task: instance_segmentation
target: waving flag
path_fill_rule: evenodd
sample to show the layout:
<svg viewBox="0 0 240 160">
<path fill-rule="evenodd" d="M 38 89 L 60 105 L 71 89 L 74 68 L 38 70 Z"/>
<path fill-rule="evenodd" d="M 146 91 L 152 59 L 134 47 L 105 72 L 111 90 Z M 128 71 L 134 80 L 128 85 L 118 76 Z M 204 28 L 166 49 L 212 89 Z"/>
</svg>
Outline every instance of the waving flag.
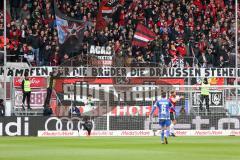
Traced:
<svg viewBox="0 0 240 160">
<path fill-rule="evenodd" d="M 153 41 L 155 38 L 156 36 L 157 35 L 145 26 L 139 23 L 136 28 L 136 30 L 132 41 L 132 45 L 144 47 L 145 45 L 146 47 L 149 41 Z"/>
<path fill-rule="evenodd" d="M 57 16 L 56 17 L 56 22 L 58 33 L 59 43 L 62 44 L 71 36 L 74 35 L 78 37 L 80 35 L 78 35 L 80 31 L 84 28 L 84 25 L 82 24 L 78 24 L 80 23 L 72 22 L 61 18 Z"/>
<path fill-rule="evenodd" d="M 101 4 L 101 8 L 100 8 L 102 12 L 103 16 L 111 17 L 112 13 L 113 14 L 116 9 L 118 4 L 119 4 L 119 0 L 102 0 Z"/>
<path fill-rule="evenodd" d="M 74 53 L 76 53 L 80 51 L 83 38 L 83 35 L 85 27 L 85 22 L 81 21 L 83 20 L 78 20 L 61 13 L 56 4 L 56 1 L 54 1 L 54 7 L 56 19 L 56 23 L 58 34 L 59 43 L 61 44 L 60 46 L 60 50 L 61 54 L 65 54 L 66 53 L 70 55 Z"/>
<path fill-rule="evenodd" d="M 63 44 L 67 36 L 67 33 L 61 28 L 64 26 L 68 26 L 68 22 L 66 20 L 59 18 L 61 17 L 56 16 L 56 22 L 58 34 L 59 42 L 61 44 Z"/>
</svg>

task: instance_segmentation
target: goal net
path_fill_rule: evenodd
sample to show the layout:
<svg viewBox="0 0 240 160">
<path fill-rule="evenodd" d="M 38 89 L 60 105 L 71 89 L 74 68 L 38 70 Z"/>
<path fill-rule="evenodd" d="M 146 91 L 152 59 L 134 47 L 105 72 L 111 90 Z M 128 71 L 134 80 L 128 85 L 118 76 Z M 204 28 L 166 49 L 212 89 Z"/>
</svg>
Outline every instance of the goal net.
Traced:
<svg viewBox="0 0 240 160">
<path fill-rule="evenodd" d="M 226 130 L 239 129 L 240 113 L 238 98 L 238 88 L 235 86 L 223 86 L 210 85 L 209 105 L 211 114 L 207 113 L 205 101 L 203 103 L 203 110 L 199 110 L 200 100 L 200 85 L 162 85 L 149 82 L 142 84 L 137 84 L 137 82 L 130 84 L 123 78 L 120 84 L 117 83 L 111 79 L 103 79 L 105 80 L 87 78 L 81 79 L 76 79 L 59 79 L 57 85 L 54 89 L 56 93 L 56 109 L 57 116 L 65 116 L 70 114 L 70 107 L 77 107 L 80 111 L 82 116 L 90 116 L 94 123 L 94 130 L 158 130 L 159 128 L 157 114 L 157 110 L 154 114 L 154 118 L 150 121 L 149 114 L 155 101 L 161 98 L 161 92 L 167 92 L 167 96 L 169 97 L 171 91 L 176 91 L 177 96 L 184 96 L 176 105 L 177 124 L 174 130 Z M 89 94 L 91 97 L 89 100 Z"/>
</svg>

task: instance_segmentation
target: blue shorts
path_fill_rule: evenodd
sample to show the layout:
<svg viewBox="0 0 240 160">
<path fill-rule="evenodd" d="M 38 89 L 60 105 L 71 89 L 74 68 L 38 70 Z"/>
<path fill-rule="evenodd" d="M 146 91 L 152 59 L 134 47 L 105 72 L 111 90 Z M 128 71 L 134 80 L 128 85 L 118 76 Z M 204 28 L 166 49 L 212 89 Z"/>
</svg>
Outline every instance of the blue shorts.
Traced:
<svg viewBox="0 0 240 160">
<path fill-rule="evenodd" d="M 169 119 L 159 119 L 159 125 L 162 127 L 169 127 L 171 124 L 171 120 Z"/>
</svg>

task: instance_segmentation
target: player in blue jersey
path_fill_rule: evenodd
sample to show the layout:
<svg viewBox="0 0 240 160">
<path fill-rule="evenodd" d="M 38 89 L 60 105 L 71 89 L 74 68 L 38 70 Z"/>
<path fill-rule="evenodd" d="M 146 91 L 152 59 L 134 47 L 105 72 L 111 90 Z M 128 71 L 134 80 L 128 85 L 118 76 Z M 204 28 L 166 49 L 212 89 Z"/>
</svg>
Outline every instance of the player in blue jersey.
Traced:
<svg viewBox="0 0 240 160">
<path fill-rule="evenodd" d="M 163 92 L 162 95 L 161 99 L 156 101 L 153 107 L 151 112 L 150 117 L 151 118 L 156 108 L 158 108 L 158 114 L 159 124 L 161 127 L 161 143 L 164 144 L 168 144 L 167 137 L 168 139 L 169 133 L 169 127 L 171 123 L 170 116 L 170 109 L 172 105 L 170 101 L 166 98 L 166 92 Z"/>
</svg>

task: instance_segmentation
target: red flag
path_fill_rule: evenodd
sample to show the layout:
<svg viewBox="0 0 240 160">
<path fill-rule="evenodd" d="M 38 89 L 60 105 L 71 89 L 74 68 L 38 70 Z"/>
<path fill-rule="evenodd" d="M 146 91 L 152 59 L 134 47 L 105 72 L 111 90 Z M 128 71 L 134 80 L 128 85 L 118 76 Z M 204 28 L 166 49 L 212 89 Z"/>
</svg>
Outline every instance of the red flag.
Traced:
<svg viewBox="0 0 240 160">
<path fill-rule="evenodd" d="M 145 45 L 146 47 L 149 41 L 153 41 L 157 35 L 145 26 L 140 23 L 139 23 L 136 28 L 136 30 L 133 38 L 132 45 L 144 47 Z"/>
<path fill-rule="evenodd" d="M 103 15 L 103 10 L 101 9 L 105 6 L 103 5 L 106 5 L 107 1 L 105 0 L 103 0 L 100 5 L 96 21 L 96 30 L 100 31 L 98 30 L 104 30 L 106 28 L 107 24 L 106 20 L 103 18 L 102 13 Z"/>
<path fill-rule="evenodd" d="M 116 10 L 118 8 L 119 0 L 103 0 L 100 5 L 100 8 L 104 17 L 111 17 L 112 15 Z"/>
</svg>

